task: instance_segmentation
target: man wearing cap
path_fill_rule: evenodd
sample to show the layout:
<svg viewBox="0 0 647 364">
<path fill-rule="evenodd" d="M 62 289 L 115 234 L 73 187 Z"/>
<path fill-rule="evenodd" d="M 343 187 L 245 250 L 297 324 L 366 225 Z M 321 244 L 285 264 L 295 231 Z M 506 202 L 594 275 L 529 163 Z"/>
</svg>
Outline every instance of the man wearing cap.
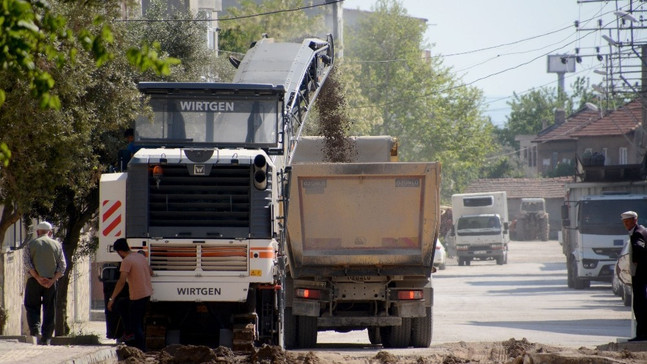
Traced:
<svg viewBox="0 0 647 364">
<path fill-rule="evenodd" d="M 61 243 L 51 238 L 52 226 L 49 222 L 41 222 L 36 227 L 37 237 L 26 244 L 23 249 L 24 259 L 29 278 L 26 285 L 24 303 L 27 315 L 28 324 L 31 336 L 38 336 L 41 323 L 41 303 L 43 308 L 42 334 L 38 342 L 41 345 L 49 345 L 55 325 L 57 282 L 64 274 L 66 268 L 66 264 Z"/>
<path fill-rule="evenodd" d="M 647 231 L 644 226 L 638 224 L 638 216 L 636 212 L 632 211 L 627 211 L 621 214 L 622 221 L 629 234 L 632 251 L 631 257 L 636 266 L 635 274 L 632 277 L 633 309 L 636 320 L 636 336 L 628 341 L 647 341 L 647 249 L 646 245 L 647 239 Z"/>
</svg>

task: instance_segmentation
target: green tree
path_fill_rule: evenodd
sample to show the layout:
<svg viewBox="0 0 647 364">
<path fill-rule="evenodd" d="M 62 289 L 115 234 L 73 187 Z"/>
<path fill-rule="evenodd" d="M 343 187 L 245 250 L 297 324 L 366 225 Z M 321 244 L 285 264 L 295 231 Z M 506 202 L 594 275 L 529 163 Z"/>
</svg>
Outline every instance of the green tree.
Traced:
<svg viewBox="0 0 647 364">
<path fill-rule="evenodd" d="M 309 17 L 303 10 L 286 13 L 285 10 L 303 8 L 304 0 L 268 0 L 258 3 L 253 0 L 241 0 L 239 8 L 231 7 L 226 10 L 230 18 L 239 18 L 228 22 L 226 17 L 220 21 L 221 29 L 219 41 L 221 50 L 244 54 L 253 42 L 261 38 L 263 34 L 281 41 L 300 41 L 304 38 L 323 31 L 323 21 L 321 16 Z M 253 15 L 269 13 L 260 17 Z"/>
<path fill-rule="evenodd" d="M 369 104 L 349 106 L 357 109 L 372 107 L 378 109 L 381 116 L 377 121 L 365 123 L 372 135 L 384 134 L 398 137 L 400 141 L 400 159 L 406 161 L 436 160 L 443 163 L 443 196 L 448 197 L 453 192 L 462 190 L 470 180 L 477 178 L 480 167 L 493 147 L 492 125 L 483 114 L 484 99 L 480 90 L 462 85 L 459 79 L 444 65 L 440 57 L 427 56 L 424 50 L 430 48 L 422 39 L 427 25 L 419 19 L 409 17 L 400 2 L 395 0 L 378 0 L 372 11 L 347 38 L 345 53 L 348 63 L 360 65 L 352 76 L 359 86 L 357 90 L 368 100 Z"/>
<path fill-rule="evenodd" d="M 513 92 L 513 100 L 507 103 L 512 108 L 508 117 L 502 135 L 505 142 L 510 145 L 515 145 L 514 137 L 517 135 L 528 135 L 536 134 L 543 129 L 546 125 L 550 125 L 554 120 L 554 113 L 556 108 L 563 108 L 563 104 L 558 100 L 555 88 L 542 88 L 538 89 L 534 89 L 527 93 L 520 95 Z"/>
<path fill-rule="evenodd" d="M 206 44 L 207 34 L 207 22 L 203 21 L 207 17 L 202 13 L 193 14 L 189 9 L 176 9 L 166 0 L 152 0 L 149 5 L 142 19 L 148 21 L 127 23 L 127 36 L 131 38 L 131 42 L 137 44 L 155 44 L 159 52 L 164 56 L 182 60 L 181 64 L 172 68 L 168 74 L 160 74 L 151 70 L 143 74 L 139 79 L 149 81 L 161 80 L 168 81 L 199 81 L 204 80 L 215 81 L 230 80 L 233 76 L 234 69 L 224 57 L 217 57 L 214 51 L 207 48 Z M 195 21 L 187 21 L 191 18 Z"/>
<path fill-rule="evenodd" d="M 94 53 L 82 45 L 86 40 L 74 37 L 60 43 L 57 38 L 47 38 L 42 47 L 55 46 L 58 52 L 75 56 L 56 66 L 46 67 L 46 62 L 40 66 L 47 70 L 53 84 L 48 93 L 59 101 L 57 107 L 42 107 L 42 100 L 34 97 L 32 82 L 21 73 L 9 68 L 0 70 L 0 89 L 6 90 L 6 99 L 0 117 L 0 144 L 6 145 L 11 152 L 12 161 L 0 169 L 0 203 L 2 210 L 0 221 L 0 239 L 4 238 L 6 230 L 23 216 L 45 217 L 61 228 L 56 235 L 63 241 L 63 247 L 69 268 L 62 280 L 58 298 L 56 331 L 58 335 L 67 333 L 66 321 L 67 283 L 79 252 L 89 250 L 79 244 L 82 230 L 96 213 L 98 206 L 98 182 L 100 174 L 110 162 L 116 159 L 114 143 L 120 140 L 121 131 L 141 109 L 141 97 L 133 81 L 140 70 L 152 69 L 158 72 L 168 72 L 173 61 L 158 55 L 154 48 L 132 51 L 142 43 L 132 43 L 133 37 L 128 37 L 123 24 L 117 24 L 110 32 L 111 42 L 105 43 L 104 54 L 110 55 L 106 61 L 98 64 Z M 118 3 L 52 1 L 50 15 L 58 19 L 66 19 L 68 29 L 81 29 L 89 34 L 106 29 L 96 18 L 118 18 L 120 9 Z"/>
</svg>

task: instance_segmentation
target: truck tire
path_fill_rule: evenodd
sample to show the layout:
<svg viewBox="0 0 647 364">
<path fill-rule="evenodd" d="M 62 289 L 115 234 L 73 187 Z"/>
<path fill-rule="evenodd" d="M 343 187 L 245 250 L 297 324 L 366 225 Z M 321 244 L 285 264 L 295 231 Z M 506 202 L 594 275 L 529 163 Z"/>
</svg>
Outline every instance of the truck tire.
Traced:
<svg viewBox="0 0 647 364">
<path fill-rule="evenodd" d="M 399 326 L 389 326 L 380 328 L 380 334 L 382 339 L 382 343 L 385 348 L 405 348 L 409 346 L 410 339 L 411 335 L 411 318 L 402 318 L 402 324 Z"/>
<path fill-rule="evenodd" d="M 527 236 L 526 238 L 527 232 L 528 224 L 525 217 L 520 217 L 517 221 L 515 227 L 516 231 L 515 236 L 516 234 L 516 240 L 520 241 L 524 241 L 527 240 Z"/>
<path fill-rule="evenodd" d="M 378 327 L 369 327 L 367 330 L 370 343 L 374 345 L 377 345 L 382 344 L 382 341 L 380 333 L 380 328 Z"/>
<path fill-rule="evenodd" d="M 622 293 L 621 291 L 624 306 L 628 307 L 632 305 L 632 290 L 629 286 L 623 285 L 621 289 L 622 289 Z"/>
<path fill-rule="evenodd" d="M 549 220 L 547 215 L 540 217 L 539 229 L 540 229 L 539 233 L 539 237 L 541 241 L 548 241 L 549 239 L 549 235 L 550 229 L 549 224 Z"/>
<path fill-rule="evenodd" d="M 426 348 L 430 346 L 432 339 L 432 331 L 433 325 L 432 308 L 427 306 L 426 311 L 426 316 L 413 318 L 411 325 L 412 326 L 410 343 L 412 347 L 421 348 Z"/>
<path fill-rule="evenodd" d="M 571 262 L 572 258 L 568 258 L 566 266 L 567 266 L 567 284 L 568 288 L 574 288 L 575 282 L 574 284 L 575 278 L 575 274 L 573 271 L 573 267 Z"/>
<path fill-rule="evenodd" d="M 496 263 L 497 265 L 501 265 L 505 264 L 505 254 L 499 255 L 501 256 L 496 257 Z"/>
<path fill-rule="evenodd" d="M 311 348 L 316 345 L 317 337 L 317 317 L 303 316 L 298 316 L 297 333 L 298 331 L 297 342 L 299 348 Z"/>
<path fill-rule="evenodd" d="M 283 326 L 284 330 L 284 345 L 286 349 L 291 349 L 296 348 L 297 340 L 297 319 L 292 313 L 291 307 L 286 307 L 284 313 L 284 322 Z"/>
<path fill-rule="evenodd" d="M 578 290 L 588 288 L 590 287 L 590 281 L 577 277 L 577 270 L 576 263 L 575 259 L 571 259 L 571 264 L 572 268 L 571 269 L 573 277 L 573 288 Z"/>
</svg>

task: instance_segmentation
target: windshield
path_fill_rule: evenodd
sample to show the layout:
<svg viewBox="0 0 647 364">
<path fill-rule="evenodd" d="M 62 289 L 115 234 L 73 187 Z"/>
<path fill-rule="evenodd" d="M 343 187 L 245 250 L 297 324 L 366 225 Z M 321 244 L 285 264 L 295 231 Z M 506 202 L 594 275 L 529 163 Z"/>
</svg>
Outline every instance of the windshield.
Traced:
<svg viewBox="0 0 647 364">
<path fill-rule="evenodd" d="M 224 97 L 215 97 L 211 95 L 151 95 L 151 104 L 154 114 L 153 120 L 143 117 L 138 119 L 136 123 L 136 143 L 158 143 L 162 141 L 170 141 L 178 143 L 195 143 L 274 146 L 278 144 L 278 133 L 280 112 L 279 100 L 275 97 L 241 96 L 228 95 Z"/>
<path fill-rule="evenodd" d="M 582 201 L 579 206 L 579 228 L 581 233 L 586 234 L 611 235 L 622 235 L 627 233 L 619 215 L 623 212 L 630 210 L 637 212 L 639 217 L 639 224 L 644 225 L 647 221 L 647 199 L 634 199 L 632 200 L 608 200 Z"/>
<path fill-rule="evenodd" d="M 457 227 L 458 230 L 471 229 L 495 229 L 500 230 L 501 226 L 500 221 L 497 217 L 493 216 L 472 216 L 468 217 L 462 217 L 458 220 Z"/>
<path fill-rule="evenodd" d="M 544 211 L 544 201 L 540 200 L 536 201 L 522 201 L 521 206 L 521 210 L 524 211 L 531 212 Z"/>
</svg>

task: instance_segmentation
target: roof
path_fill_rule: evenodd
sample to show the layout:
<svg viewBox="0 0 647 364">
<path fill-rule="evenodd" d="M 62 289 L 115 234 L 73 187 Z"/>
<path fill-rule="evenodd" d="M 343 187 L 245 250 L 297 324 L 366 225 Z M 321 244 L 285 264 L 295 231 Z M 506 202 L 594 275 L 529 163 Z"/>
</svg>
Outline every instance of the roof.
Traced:
<svg viewBox="0 0 647 364">
<path fill-rule="evenodd" d="M 587 109 L 583 109 L 573 114 L 567 118 L 566 122 L 558 124 L 554 124 L 539 132 L 536 138 L 531 141 L 535 143 L 542 143 L 550 141 L 575 141 L 576 139 L 571 135 L 575 132 L 594 121 L 600 119 L 599 112 L 593 111 Z"/>
<path fill-rule="evenodd" d="M 642 118 L 642 105 L 639 100 L 635 100 L 613 111 L 592 123 L 588 124 L 571 134 L 571 136 L 576 137 L 607 136 L 620 136 L 625 135 L 633 131 L 640 126 Z"/>
<path fill-rule="evenodd" d="M 610 136 L 621 136 L 632 132 L 640 127 L 642 118 L 642 105 L 639 99 L 627 103 L 618 109 L 610 111 L 605 116 L 600 116 L 598 111 L 583 109 L 575 113 L 568 117 L 566 122 L 559 124 L 554 124 L 541 131 L 532 142 L 537 143 L 543 143 L 551 141 L 574 141 L 581 137 Z"/>
<path fill-rule="evenodd" d="M 507 178 L 479 179 L 469 185 L 464 192 L 469 193 L 496 191 L 506 191 L 508 199 L 513 198 L 526 198 L 530 197 L 543 198 L 564 198 L 565 192 L 565 183 L 573 181 L 572 177 L 559 177 L 555 178 Z"/>
</svg>

